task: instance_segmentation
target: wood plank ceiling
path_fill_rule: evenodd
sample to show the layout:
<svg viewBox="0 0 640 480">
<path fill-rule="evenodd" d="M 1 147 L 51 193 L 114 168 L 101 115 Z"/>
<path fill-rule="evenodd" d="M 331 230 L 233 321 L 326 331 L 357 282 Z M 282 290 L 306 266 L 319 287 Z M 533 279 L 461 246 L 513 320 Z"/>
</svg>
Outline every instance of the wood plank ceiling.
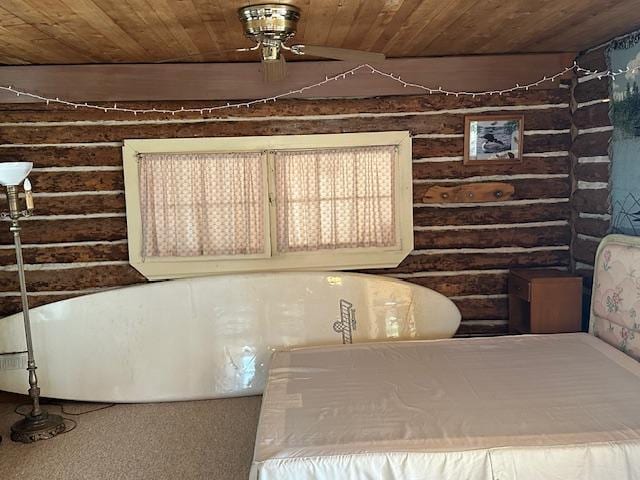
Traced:
<svg viewBox="0 0 640 480">
<path fill-rule="evenodd" d="M 296 42 L 384 52 L 388 57 L 398 57 L 537 52 L 579 51 L 640 27 L 640 0 L 283 0 L 303 8 Z M 192 61 L 251 61 L 257 58 L 255 53 L 237 53 L 229 50 L 250 44 L 243 36 L 236 14 L 237 8 L 253 3 L 246 0 L 1 0 L 0 5 L 0 64 L 146 63 L 192 55 Z"/>
</svg>

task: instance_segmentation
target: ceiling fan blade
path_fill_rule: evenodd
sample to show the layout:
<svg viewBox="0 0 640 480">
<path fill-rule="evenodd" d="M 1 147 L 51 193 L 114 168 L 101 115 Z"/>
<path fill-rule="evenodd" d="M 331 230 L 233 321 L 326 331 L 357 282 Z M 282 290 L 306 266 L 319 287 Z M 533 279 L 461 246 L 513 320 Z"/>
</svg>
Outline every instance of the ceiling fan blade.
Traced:
<svg viewBox="0 0 640 480">
<path fill-rule="evenodd" d="M 261 63 L 262 63 L 263 76 L 264 81 L 270 83 L 279 81 L 283 80 L 286 76 L 286 62 L 284 56 L 281 54 L 277 60 L 267 60 L 263 59 Z"/>
<path fill-rule="evenodd" d="M 349 49 L 321 46 L 307 45 L 296 45 L 293 49 L 295 53 L 319 57 L 341 60 L 368 63 L 374 63 L 383 61 L 386 57 L 384 54 L 380 53 Z"/>
</svg>

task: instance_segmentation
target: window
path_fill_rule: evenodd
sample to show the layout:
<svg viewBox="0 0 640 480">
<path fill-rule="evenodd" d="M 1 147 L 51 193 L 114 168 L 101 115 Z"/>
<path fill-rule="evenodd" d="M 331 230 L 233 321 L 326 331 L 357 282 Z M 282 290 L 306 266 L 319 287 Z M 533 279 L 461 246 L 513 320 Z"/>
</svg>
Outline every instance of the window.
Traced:
<svg viewBox="0 0 640 480">
<path fill-rule="evenodd" d="M 395 266 L 413 249 L 411 171 L 411 146 L 408 131 L 354 134 L 147 140 L 126 140 L 123 149 L 130 263 L 151 280 L 222 272 L 298 269 L 345 269 Z"/>
</svg>

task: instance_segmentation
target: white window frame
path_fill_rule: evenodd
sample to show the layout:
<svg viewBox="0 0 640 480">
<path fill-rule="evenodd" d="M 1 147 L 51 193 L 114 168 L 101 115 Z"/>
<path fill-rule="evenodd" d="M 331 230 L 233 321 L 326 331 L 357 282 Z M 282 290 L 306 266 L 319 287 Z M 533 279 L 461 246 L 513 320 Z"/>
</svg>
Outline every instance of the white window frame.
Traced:
<svg viewBox="0 0 640 480">
<path fill-rule="evenodd" d="M 408 131 L 392 131 L 340 134 L 200 138 L 154 139 L 133 139 L 124 141 L 123 158 L 129 255 L 131 265 L 151 280 L 187 277 L 220 273 L 285 270 L 346 270 L 350 269 L 395 267 L 413 250 L 413 217 L 411 139 Z M 221 257 L 142 257 L 142 219 L 138 169 L 139 153 L 182 153 L 233 152 L 313 149 L 326 149 L 393 145 L 397 147 L 396 163 L 395 192 L 396 245 L 392 247 L 353 248 L 322 250 L 311 252 L 294 252 L 278 253 L 275 243 L 275 168 L 273 155 L 267 155 L 267 164 L 265 168 L 265 253 L 257 255 L 244 255 Z"/>
</svg>

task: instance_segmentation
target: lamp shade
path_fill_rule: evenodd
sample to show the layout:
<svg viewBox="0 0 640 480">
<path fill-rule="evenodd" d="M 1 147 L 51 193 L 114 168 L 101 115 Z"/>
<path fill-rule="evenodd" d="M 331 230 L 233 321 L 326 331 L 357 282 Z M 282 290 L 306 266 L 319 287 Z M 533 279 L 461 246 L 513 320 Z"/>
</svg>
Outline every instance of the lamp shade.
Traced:
<svg viewBox="0 0 640 480">
<path fill-rule="evenodd" d="M 34 163 L 30 162 L 8 162 L 4 163 L 0 163 L 0 185 L 7 186 L 15 186 L 20 184 L 28 175 L 32 169 Z"/>
</svg>

